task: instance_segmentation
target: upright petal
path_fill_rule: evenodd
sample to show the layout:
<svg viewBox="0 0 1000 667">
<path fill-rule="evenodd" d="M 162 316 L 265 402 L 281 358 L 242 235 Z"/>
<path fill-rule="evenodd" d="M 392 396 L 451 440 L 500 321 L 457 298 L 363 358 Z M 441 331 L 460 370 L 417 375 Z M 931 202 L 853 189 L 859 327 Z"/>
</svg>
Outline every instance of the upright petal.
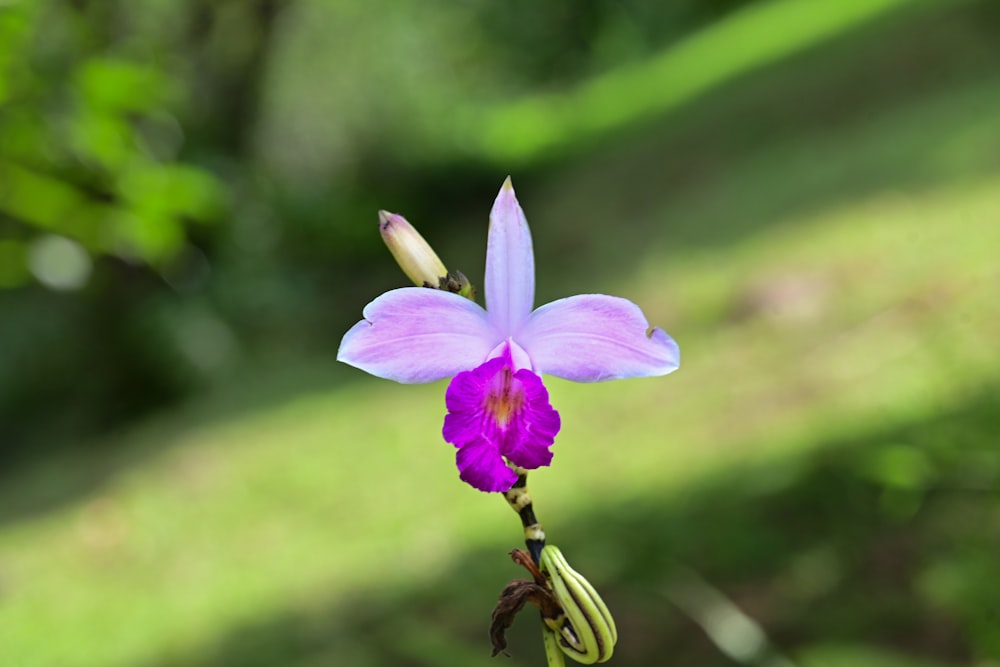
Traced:
<svg viewBox="0 0 1000 667">
<path fill-rule="evenodd" d="M 549 303 L 535 311 L 517 339 L 532 359 L 536 371 L 579 382 L 594 382 L 632 377 L 665 375 L 679 367 L 679 349 L 675 341 L 660 328 L 649 330 L 648 322 L 639 307 L 626 299 L 603 295 L 579 295 Z"/>
<path fill-rule="evenodd" d="M 502 339 L 490 323 L 484 310 L 473 302 L 458 295 L 433 289 L 410 287 L 389 291 L 368 304 L 363 311 L 364 318 L 345 334 L 337 355 L 338 360 L 377 376 L 403 383 L 424 383 L 450 377 L 481 364 L 490 352 Z"/>
<path fill-rule="evenodd" d="M 531 237 L 525 216 L 517 200 L 509 176 L 505 181 L 494 203 L 490 216 L 485 276 L 485 295 L 489 317 L 501 332 L 513 336 L 529 318 L 534 300 L 534 263 Z"/>
</svg>

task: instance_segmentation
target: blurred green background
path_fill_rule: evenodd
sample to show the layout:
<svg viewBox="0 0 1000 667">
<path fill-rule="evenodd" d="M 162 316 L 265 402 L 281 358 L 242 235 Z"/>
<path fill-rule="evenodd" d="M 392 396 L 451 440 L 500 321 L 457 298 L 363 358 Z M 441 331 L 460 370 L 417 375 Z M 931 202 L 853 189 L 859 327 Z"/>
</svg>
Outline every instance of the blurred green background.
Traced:
<svg viewBox="0 0 1000 667">
<path fill-rule="evenodd" d="M 684 366 L 672 377 L 587 386 L 547 380 L 563 422 L 553 467 L 530 476 L 536 507 L 550 537 L 603 593 L 619 624 L 614 665 L 858 667 L 1000 665 L 1000 354 L 1000 5 L 992 0 L 658 0 L 400 2 L 395 0 L 8 0 L 0 4 L 0 665 L 16 667 L 515 666 L 544 664 L 537 618 L 526 612 L 510 632 L 510 658 L 489 658 L 488 617 L 501 587 L 520 573 L 505 554 L 521 542 L 520 525 L 501 498 L 476 493 L 457 479 L 452 448 L 440 439 L 445 384 L 400 387 L 334 362 L 339 338 L 373 296 L 406 283 L 376 233 L 378 208 L 401 212 L 423 232 L 449 265 L 481 284 L 488 206 L 509 173 L 535 233 L 539 303 L 574 293 L 601 292 L 630 297 L 682 344 Z"/>
</svg>

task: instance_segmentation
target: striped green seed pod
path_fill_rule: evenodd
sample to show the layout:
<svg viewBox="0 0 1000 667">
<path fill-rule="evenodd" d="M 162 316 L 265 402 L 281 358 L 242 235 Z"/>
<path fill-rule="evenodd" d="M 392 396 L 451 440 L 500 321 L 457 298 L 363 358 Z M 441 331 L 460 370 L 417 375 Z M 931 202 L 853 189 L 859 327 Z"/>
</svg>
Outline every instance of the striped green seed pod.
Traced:
<svg viewBox="0 0 1000 667">
<path fill-rule="evenodd" d="M 556 637 L 558 645 L 566 655 L 583 664 L 606 662 L 612 655 L 617 638 L 617 630 L 613 619 L 607 607 L 597 592 L 583 576 L 571 568 L 558 548 L 547 544 L 541 551 L 540 569 L 549 579 L 553 594 L 565 613 L 556 618 L 543 620 Z"/>
</svg>

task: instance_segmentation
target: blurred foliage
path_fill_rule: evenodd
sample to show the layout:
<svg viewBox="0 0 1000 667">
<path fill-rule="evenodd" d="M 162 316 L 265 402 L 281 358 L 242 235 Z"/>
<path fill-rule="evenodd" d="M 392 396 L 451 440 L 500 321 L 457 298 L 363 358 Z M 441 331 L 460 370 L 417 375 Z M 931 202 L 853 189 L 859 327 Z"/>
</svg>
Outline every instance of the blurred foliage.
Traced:
<svg viewBox="0 0 1000 667">
<path fill-rule="evenodd" d="M 239 80 L 241 66 L 254 71 L 260 64 L 247 54 L 254 46 L 212 39 L 220 24 L 257 11 L 266 23 L 268 3 L 146 2 L 11 2 L 0 8 L 0 225 L 0 287 L 15 290 L 0 296 L 0 307 L 9 323 L 0 336 L 0 420 L 8 449 L 36 430 L 58 437 L 87 433 L 178 395 L 192 386 L 205 353 L 185 348 L 211 346 L 233 337 L 204 304 L 177 304 L 175 295 L 197 292 L 206 280 L 210 256 L 230 212 L 231 188 L 222 175 L 225 162 L 239 157 L 247 119 L 223 103 L 228 92 L 211 79 Z M 250 30 L 233 33 L 254 38 Z"/>
<path fill-rule="evenodd" d="M 531 85 L 563 87 L 567 84 L 650 56 L 672 43 L 737 9 L 750 4 L 752 0 L 713 0 L 665 3 L 652 0 L 627 0 L 623 2 L 594 2 L 580 3 L 569 0 L 560 0 L 539 5 L 528 0 L 516 0 L 502 5 L 488 2 L 479 2 L 479 20 L 497 39 L 492 40 L 492 50 L 498 54 L 498 64 L 504 71 L 517 72 Z"/>
<path fill-rule="evenodd" d="M 89 11 L 62 3 L 9 3 L 0 15 L 6 39 L 2 41 L 7 51 L 0 86 L 5 93 L 0 113 L 0 178 L 4 186 L 0 201 L 7 243 L 29 246 L 21 255 L 26 261 L 39 234 L 52 233 L 73 240 L 94 255 L 108 255 L 124 260 L 160 265 L 178 252 L 185 240 L 185 224 L 219 219 L 223 198 L 221 184 L 209 172 L 176 160 L 184 137 L 175 115 L 184 93 L 179 77 L 163 65 L 164 56 L 173 47 L 158 30 L 146 35 L 126 10 L 120 16 L 94 8 Z M 3 277 L 8 288 L 27 277 L 29 266 L 6 263 Z M 45 264 L 30 264 L 31 272 L 44 284 L 48 278 Z"/>
</svg>

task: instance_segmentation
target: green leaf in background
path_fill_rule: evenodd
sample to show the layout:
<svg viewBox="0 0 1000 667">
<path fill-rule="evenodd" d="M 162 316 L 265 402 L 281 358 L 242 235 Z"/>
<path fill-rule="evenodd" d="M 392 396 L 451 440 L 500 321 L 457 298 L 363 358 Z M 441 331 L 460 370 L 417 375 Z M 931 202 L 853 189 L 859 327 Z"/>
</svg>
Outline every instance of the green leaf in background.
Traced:
<svg viewBox="0 0 1000 667">
<path fill-rule="evenodd" d="M 159 69 L 130 60 L 97 57 L 85 61 L 76 74 L 76 87 L 82 103 L 89 108 L 115 114 L 151 112 L 164 106 L 172 96 L 170 80 Z"/>
<path fill-rule="evenodd" d="M 31 277 L 27 267 L 27 253 L 25 244 L 19 240 L 9 239 L 0 239 L 0 289 L 15 287 L 25 284 Z"/>
</svg>

